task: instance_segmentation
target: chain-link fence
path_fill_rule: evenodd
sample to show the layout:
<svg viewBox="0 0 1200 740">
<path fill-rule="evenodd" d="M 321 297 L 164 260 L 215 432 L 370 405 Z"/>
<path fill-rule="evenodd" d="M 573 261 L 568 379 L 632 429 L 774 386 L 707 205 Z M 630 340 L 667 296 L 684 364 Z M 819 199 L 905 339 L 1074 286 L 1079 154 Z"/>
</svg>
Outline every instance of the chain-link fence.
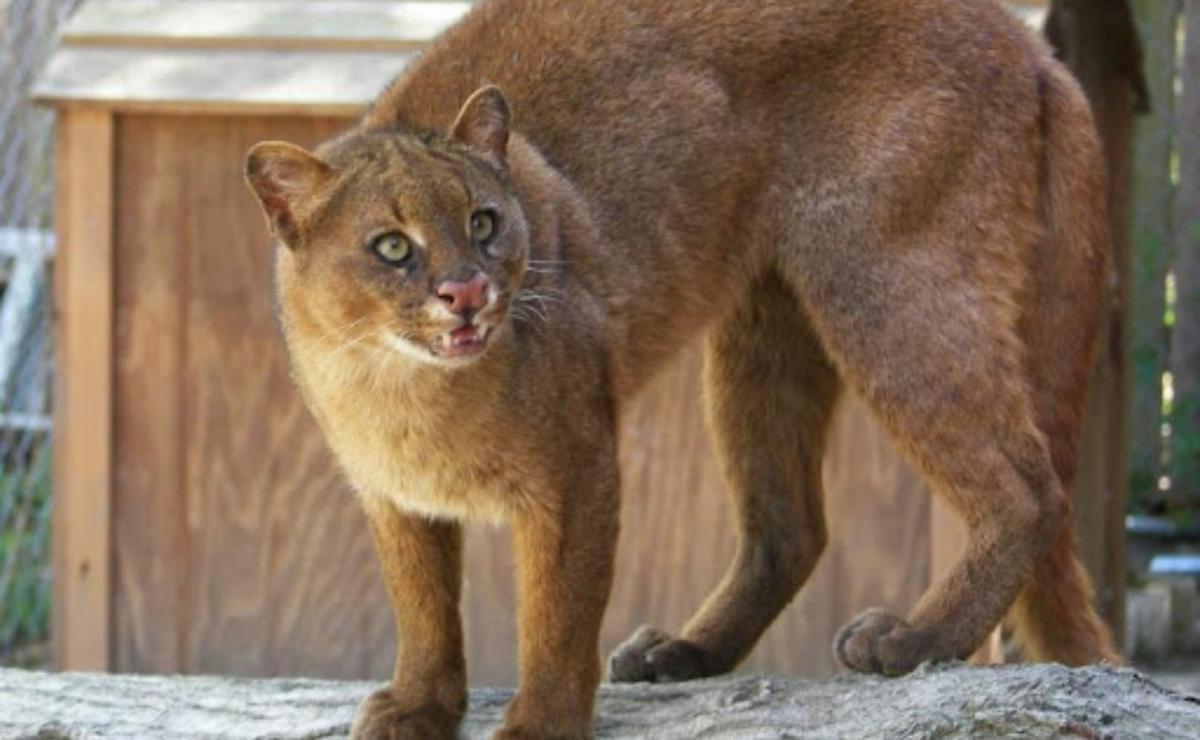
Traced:
<svg viewBox="0 0 1200 740">
<path fill-rule="evenodd" d="M 51 426 L 49 399 L 51 371 L 51 319 L 49 287 L 54 247 L 52 228 L 53 176 L 53 119 L 51 113 L 29 104 L 30 85 L 52 47 L 58 27 L 79 0 L 0 0 L 0 663 L 30 664 L 43 661 L 49 628 L 50 580 L 49 550 Z"/>
</svg>

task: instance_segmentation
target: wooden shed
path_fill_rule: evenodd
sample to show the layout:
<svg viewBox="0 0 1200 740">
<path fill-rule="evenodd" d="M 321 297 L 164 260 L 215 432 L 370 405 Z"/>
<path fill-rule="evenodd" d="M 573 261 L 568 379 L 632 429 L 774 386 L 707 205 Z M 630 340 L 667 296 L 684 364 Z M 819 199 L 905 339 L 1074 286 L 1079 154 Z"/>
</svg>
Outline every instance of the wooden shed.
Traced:
<svg viewBox="0 0 1200 740">
<path fill-rule="evenodd" d="M 420 43 L 466 10 L 467 2 L 337 2 L 92 0 L 73 19 L 36 93 L 59 111 L 56 302 L 59 318 L 55 485 L 55 645 L 59 667 L 128 671 L 383 678 L 391 672 L 394 629 L 362 514 L 291 383 L 272 307 L 272 249 L 256 204 L 241 182 L 242 154 L 259 139 L 286 139 L 308 146 L 339 130 L 403 65 Z M 958 550 L 960 533 L 852 397 L 840 412 L 825 469 L 831 544 L 805 591 L 769 632 L 743 668 L 815 677 L 832 671 L 831 636 L 844 621 L 870 605 L 906 610 Z M 672 366 L 626 416 L 622 442 L 624 506 L 617 578 L 602 638 L 606 651 L 644 622 L 676 630 L 716 584 L 733 554 L 733 529 L 702 419 L 696 350 Z M 505 531 L 478 527 L 469 534 L 464 605 L 472 683 L 512 684 L 515 673 L 514 595 Z"/>
</svg>

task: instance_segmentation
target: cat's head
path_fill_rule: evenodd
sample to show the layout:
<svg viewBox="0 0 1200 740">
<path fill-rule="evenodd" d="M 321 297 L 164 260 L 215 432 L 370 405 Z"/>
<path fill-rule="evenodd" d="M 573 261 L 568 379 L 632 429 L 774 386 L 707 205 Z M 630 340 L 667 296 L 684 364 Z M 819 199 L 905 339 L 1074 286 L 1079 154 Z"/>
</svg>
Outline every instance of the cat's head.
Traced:
<svg viewBox="0 0 1200 740">
<path fill-rule="evenodd" d="M 498 89 L 485 86 L 468 99 L 449 131 L 441 135 L 400 130 L 355 132 L 321 146 L 315 154 L 285 142 L 263 142 L 249 150 L 245 178 L 262 205 L 272 233 L 287 247 L 288 279 L 283 304 L 298 316 L 285 316 L 293 330 L 324 337 L 326 346 L 387 349 L 421 362 L 446 366 L 462 365 L 482 355 L 504 325 L 514 293 L 519 289 L 526 263 L 529 237 L 525 218 L 508 180 L 507 152 L 510 117 L 509 107 Z"/>
</svg>

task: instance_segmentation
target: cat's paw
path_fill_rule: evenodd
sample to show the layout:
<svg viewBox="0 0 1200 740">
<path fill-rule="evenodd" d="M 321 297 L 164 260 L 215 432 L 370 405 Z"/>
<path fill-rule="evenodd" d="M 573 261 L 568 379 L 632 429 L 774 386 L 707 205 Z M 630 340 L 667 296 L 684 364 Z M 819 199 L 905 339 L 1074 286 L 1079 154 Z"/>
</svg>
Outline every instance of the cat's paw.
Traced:
<svg viewBox="0 0 1200 740">
<path fill-rule="evenodd" d="M 503 724 L 492 736 L 492 740 L 591 740 L 594 736 L 592 707 L 595 688 L 580 689 L 587 693 L 582 694 L 571 692 L 569 682 L 553 684 L 543 684 L 538 691 L 519 690 L 506 709 Z"/>
<path fill-rule="evenodd" d="M 364 700 L 360 706 L 350 734 L 351 740 L 452 740 L 457 737 L 456 730 L 459 718 L 440 705 L 432 704 L 416 708 L 406 708 L 397 703 L 390 689 L 385 688 L 374 692 Z"/>
<path fill-rule="evenodd" d="M 609 680 L 615 682 L 667 682 L 688 680 L 712 675 L 707 668 L 706 653 L 698 646 L 685 640 L 674 639 L 666 633 L 651 626 L 642 626 L 627 640 L 616 648 L 609 658 L 608 669 Z"/>
<path fill-rule="evenodd" d="M 894 676 L 910 672 L 921 662 L 930 657 L 927 636 L 913 628 L 903 620 L 881 609 L 876 608 L 866 610 L 841 628 L 834 639 L 834 653 L 838 660 L 851 669 L 867 673 L 881 673 Z"/>
</svg>

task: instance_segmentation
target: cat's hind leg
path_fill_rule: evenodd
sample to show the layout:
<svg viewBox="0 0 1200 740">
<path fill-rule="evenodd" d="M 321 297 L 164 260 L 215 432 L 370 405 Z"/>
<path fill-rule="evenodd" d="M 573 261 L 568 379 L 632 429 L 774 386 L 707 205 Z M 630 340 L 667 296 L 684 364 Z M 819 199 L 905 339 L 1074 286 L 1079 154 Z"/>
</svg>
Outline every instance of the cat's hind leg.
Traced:
<svg viewBox="0 0 1200 740">
<path fill-rule="evenodd" d="M 810 243 L 797 252 L 792 278 L 820 337 L 845 379 L 868 403 L 933 489 L 955 508 L 969 528 L 968 546 L 952 570 L 929 588 L 906 619 L 873 609 L 849 622 L 835 638 L 834 653 L 848 668 L 901 675 L 925 660 L 962 659 L 972 652 L 1006 613 L 1029 574 L 1036 559 L 1048 550 L 1069 508 L 1044 432 L 1037 425 L 1023 346 L 1017 330 L 1023 272 L 1019 232 L 982 221 L 972 240 L 935 226 L 898 243 L 872 245 L 870 238 L 836 244 Z"/>
<path fill-rule="evenodd" d="M 770 272 L 754 283 L 737 309 L 710 334 L 705 348 L 705 386 L 709 421 L 733 503 L 737 529 L 737 553 L 723 580 L 685 627 L 679 640 L 651 627 L 643 627 L 613 653 L 608 664 L 612 681 L 671 681 L 721 674 L 735 668 L 808 578 L 825 546 L 826 536 L 821 487 L 821 465 L 826 436 L 841 383 L 815 337 L 793 291 L 777 273 Z"/>
</svg>

